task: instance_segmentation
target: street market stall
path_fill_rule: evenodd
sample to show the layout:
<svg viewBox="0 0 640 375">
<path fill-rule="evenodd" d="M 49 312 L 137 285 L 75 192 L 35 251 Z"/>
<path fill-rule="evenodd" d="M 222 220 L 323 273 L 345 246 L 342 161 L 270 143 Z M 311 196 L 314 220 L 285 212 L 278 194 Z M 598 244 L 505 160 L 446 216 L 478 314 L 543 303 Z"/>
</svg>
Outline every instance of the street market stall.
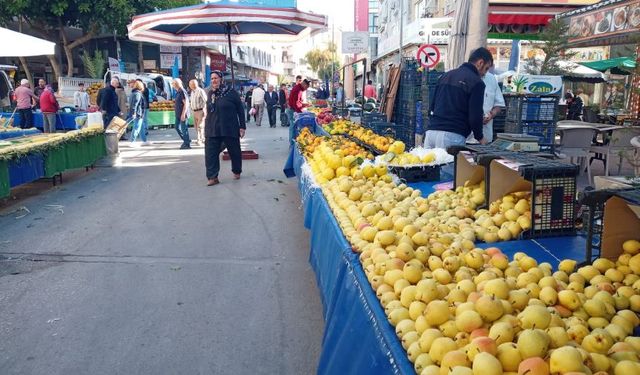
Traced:
<svg viewBox="0 0 640 375">
<path fill-rule="evenodd" d="M 625 231 L 616 233 L 619 242 L 597 252 L 588 252 L 585 236 L 576 236 L 572 217 L 576 192 L 570 182 L 577 171 L 576 166 L 541 160 L 526 154 L 507 152 L 488 146 L 475 146 L 471 154 L 457 153 L 453 176 L 441 170 L 439 181 L 403 184 L 390 174 L 391 168 L 377 169 L 372 173 L 366 145 L 375 145 L 393 163 L 390 153 L 408 156 L 397 144 L 360 131 L 357 126 L 338 120 L 323 127 L 317 126 L 315 136 L 307 129 L 301 130 L 285 168 L 286 175 L 296 174 L 304 211 L 304 226 L 310 230 L 310 262 L 315 272 L 321 295 L 326 324 L 318 373 L 419 374 L 427 367 L 435 365 L 435 373 L 452 360 L 446 352 L 460 353 L 459 366 L 477 368 L 475 357 L 484 351 L 496 371 L 527 372 L 520 366 L 526 354 L 557 370 L 553 353 L 585 351 L 588 357 L 601 359 L 589 342 L 598 334 L 611 335 L 612 324 L 605 329 L 587 326 L 577 348 L 565 345 L 573 338 L 575 320 L 570 311 L 561 318 L 552 316 L 569 305 L 564 296 L 574 292 L 564 291 L 570 278 L 585 277 L 585 287 L 598 295 L 597 283 L 608 279 L 621 264 L 613 262 L 625 251 L 630 257 L 640 251 L 640 243 L 637 237 L 640 219 L 630 219 Z M 503 283 L 502 278 L 478 288 L 479 294 L 471 301 L 485 301 L 484 294 L 493 289 L 493 299 L 508 298 L 513 293 L 535 287 L 537 298 L 531 298 L 530 303 L 508 302 L 514 315 L 491 303 L 504 318 L 491 323 L 479 302 L 466 302 L 476 322 L 466 327 L 460 309 L 472 294 L 464 291 L 466 285 L 495 267 L 503 261 L 502 269 L 519 287 L 502 296 L 493 285 Z M 518 206 L 530 205 L 535 213 L 530 224 L 525 209 L 517 220 L 519 233 L 532 235 L 533 239 L 516 235 L 503 236 L 511 225 L 501 227 L 495 239 L 465 230 L 463 226 L 444 227 L 430 222 L 450 210 L 461 211 L 445 221 L 458 220 L 466 215 L 458 208 L 464 205 L 460 193 L 479 203 L 470 221 L 496 223 L 516 212 L 506 208 L 510 198 Z M 549 313 L 550 321 L 556 319 L 558 332 L 570 338 L 557 342 L 555 336 L 534 355 L 525 348 L 529 339 L 536 340 L 530 314 Z M 618 348 L 636 341 L 632 331 L 639 323 L 640 304 L 628 310 L 626 305 L 614 308 L 607 319 L 626 325 L 625 334 L 612 336 L 606 347 Z M 563 296 L 549 301 L 541 291 L 552 278 Z M 435 286 L 434 297 L 424 299 L 412 293 L 428 285 Z M 511 361 L 500 355 L 501 343 L 513 348 Z M 517 324 L 520 330 L 498 341 L 510 324 Z M 524 285 L 533 269 L 542 272 L 532 284 Z M 639 263 L 633 270 L 635 276 L 623 283 L 629 285 L 640 277 Z M 588 317 L 594 318 L 593 303 L 584 299 Z M 465 281 L 460 272 L 478 272 L 476 277 Z M 475 271 L 471 254 L 479 254 L 479 267 Z M 420 211 L 432 218 L 418 225 Z M 617 362 L 607 365 L 619 371 L 625 367 Z M 601 368 L 588 361 L 589 371 L 595 372 Z M 584 369 L 582 359 L 568 363 Z M 365 159 L 359 167 L 352 162 L 359 158 Z M 431 346 L 438 337 L 442 337 L 436 349 Z M 437 242 L 449 237 L 444 247 Z M 486 344 L 495 349 L 476 349 Z M 417 212 L 411 214 L 413 198 Z M 605 256 L 614 260 L 600 259 L 591 257 Z M 423 198 L 430 206 L 421 206 Z M 604 232 L 597 237 L 608 237 Z"/>
<path fill-rule="evenodd" d="M 97 160 L 106 155 L 104 132 L 103 128 L 89 128 L 65 133 L 37 134 L 8 139 L 0 141 L 0 198 L 8 196 L 11 188 L 34 181 L 44 177 L 54 178 L 67 170 L 92 166 Z"/>
<path fill-rule="evenodd" d="M 86 117 L 86 112 L 64 112 L 60 111 L 56 116 L 56 130 L 75 130 L 80 128 L 82 126 L 75 120 L 82 117 Z M 43 116 L 42 112 L 38 111 L 33 111 L 33 122 L 34 126 L 38 129 L 43 129 Z M 14 115 L 13 118 L 13 122 L 14 126 L 19 127 L 21 123 L 20 116 Z M 8 118 L 13 114 L 10 112 L 0 113 L 0 116 Z"/>
</svg>

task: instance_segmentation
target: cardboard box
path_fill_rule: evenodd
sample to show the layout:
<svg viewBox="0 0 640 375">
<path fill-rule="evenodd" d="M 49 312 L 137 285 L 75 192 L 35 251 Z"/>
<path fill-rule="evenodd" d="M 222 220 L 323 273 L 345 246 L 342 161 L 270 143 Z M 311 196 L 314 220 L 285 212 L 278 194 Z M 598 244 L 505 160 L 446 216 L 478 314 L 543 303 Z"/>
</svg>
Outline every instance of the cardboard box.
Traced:
<svg viewBox="0 0 640 375">
<path fill-rule="evenodd" d="M 472 154 L 467 151 L 460 151 L 456 157 L 455 168 L 455 187 L 464 186 L 466 181 L 473 185 L 478 184 L 485 180 L 485 167 L 475 164 Z"/>
<path fill-rule="evenodd" d="M 619 197 L 613 196 L 606 201 L 604 211 L 603 226 L 604 226 L 601 239 L 601 257 L 605 258 L 614 259 L 618 258 L 622 253 L 622 245 L 626 240 L 633 239 L 640 239 L 640 206 L 631 204 L 625 200 Z"/>
<path fill-rule="evenodd" d="M 117 116 L 115 116 L 111 121 L 108 126 L 106 130 L 109 130 L 117 133 L 118 135 L 118 140 L 123 136 L 126 131 L 128 124 L 125 120 Z"/>
<path fill-rule="evenodd" d="M 532 183 L 524 179 L 519 172 L 518 168 L 521 164 L 502 159 L 497 159 L 490 162 L 490 174 L 488 203 L 494 202 L 508 194 L 523 191 L 532 191 L 533 187 Z"/>
</svg>

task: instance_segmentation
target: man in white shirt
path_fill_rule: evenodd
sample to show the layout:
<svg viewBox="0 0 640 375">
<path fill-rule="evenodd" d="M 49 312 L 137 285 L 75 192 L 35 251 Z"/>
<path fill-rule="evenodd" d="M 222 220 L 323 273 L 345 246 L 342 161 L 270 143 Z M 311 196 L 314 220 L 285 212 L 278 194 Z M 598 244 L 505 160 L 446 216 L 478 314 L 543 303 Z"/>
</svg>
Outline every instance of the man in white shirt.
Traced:
<svg viewBox="0 0 640 375">
<path fill-rule="evenodd" d="M 258 85 L 253 91 L 252 98 L 252 106 L 256 111 L 256 122 L 257 126 L 261 126 L 262 119 L 264 111 L 265 105 L 265 101 L 264 99 L 265 95 L 265 91 L 262 87 L 262 85 Z"/>
<path fill-rule="evenodd" d="M 89 107 L 89 96 L 87 92 L 85 90 L 84 83 L 79 83 L 78 92 L 77 90 L 74 94 L 74 104 L 76 109 L 80 111 L 87 111 Z"/>
<path fill-rule="evenodd" d="M 485 84 L 485 88 L 483 106 L 484 117 L 483 120 L 483 131 L 484 137 L 488 142 L 492 142 L 494 138 L 493 127 L 493 120 L 501 111 L 505 106 L 505 100 L 496 78 L 492 73 L 488 72 L 482 78 Z M 467 143 L 478 143 L 471 134 L 467 139 Z"/>
</svg>

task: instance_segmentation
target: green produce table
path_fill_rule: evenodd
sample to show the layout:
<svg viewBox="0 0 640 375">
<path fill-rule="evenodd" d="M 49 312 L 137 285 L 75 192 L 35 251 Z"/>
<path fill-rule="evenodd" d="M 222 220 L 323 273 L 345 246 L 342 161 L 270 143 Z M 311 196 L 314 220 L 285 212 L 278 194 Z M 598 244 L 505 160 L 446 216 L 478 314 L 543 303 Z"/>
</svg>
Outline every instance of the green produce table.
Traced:
<svg viewBox="0 0 640 375">
<path fill-rule="evenodd" d="M 175 111 L 149 111 L 147 117 L 147 121 L 148 127 L 161 126 L 175 126 Z M 188 123 L 189 125 L 193 125 L 193 116 L 190 116 Z"/>
<path fill-rule="evenodd" d="M 91 165 L 100 158 L 106 155 L 106 147 L 104 134 L 100 134 L 93 137 L 86 138 L 76 142 L 70 142 L 66 144 L 64 148 L 66 163 L 66 169 L 72 169 L 86 167 Z"/>
<path fill-rule="evenodd" d="M 66 148 L 62 147 L 57 149 L 52 149 L 47 152 L 44 157 L 45 169 L 45 177 L 51 178 L 65 171 L 66 167 L 66 156 L 65 149 Z M 0 196 L 2 195 L 0 192 Z"/>
<path fill-rule="evenodd" d="M 5 197 L 9 195 L 10 191 L 9 175 L 8 166 L 8 162 L 5 160 L 0 160 L 0 197 Z"/>
<path fill-rule="evenodd" d="M 45 149 L 35 149 L 25 154 L 12 158 L 0 159 L 0 198 L 9 196 L 11 187 L 34 181 L 43 177 L 51 178 L 69 169 L 88 167 L 107 154 L 104 133 L 84 135 L 84 136 L 67 140 L 56 146 L 49 147 Z M 36 166 L 33 160 L 40 161 Z"/>
</svg>

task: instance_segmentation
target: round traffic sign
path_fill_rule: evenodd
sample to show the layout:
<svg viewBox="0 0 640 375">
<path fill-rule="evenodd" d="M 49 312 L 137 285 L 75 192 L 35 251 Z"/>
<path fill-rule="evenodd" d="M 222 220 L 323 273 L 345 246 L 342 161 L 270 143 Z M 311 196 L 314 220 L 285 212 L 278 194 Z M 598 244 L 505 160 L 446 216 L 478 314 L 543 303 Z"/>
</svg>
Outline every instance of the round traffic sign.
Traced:
<svg viewBox="0 0 640 375">
<path fill-rule="evenodd" d="M 441 55 L 439 49 L 434 45 L 430 44 L 426 44 L 421 46 L 418 50 L 417 54 L 417 58 L 422 66 L 426 68 L 432 68 L 436 66 L 440 60 Z"/>
</svg>

